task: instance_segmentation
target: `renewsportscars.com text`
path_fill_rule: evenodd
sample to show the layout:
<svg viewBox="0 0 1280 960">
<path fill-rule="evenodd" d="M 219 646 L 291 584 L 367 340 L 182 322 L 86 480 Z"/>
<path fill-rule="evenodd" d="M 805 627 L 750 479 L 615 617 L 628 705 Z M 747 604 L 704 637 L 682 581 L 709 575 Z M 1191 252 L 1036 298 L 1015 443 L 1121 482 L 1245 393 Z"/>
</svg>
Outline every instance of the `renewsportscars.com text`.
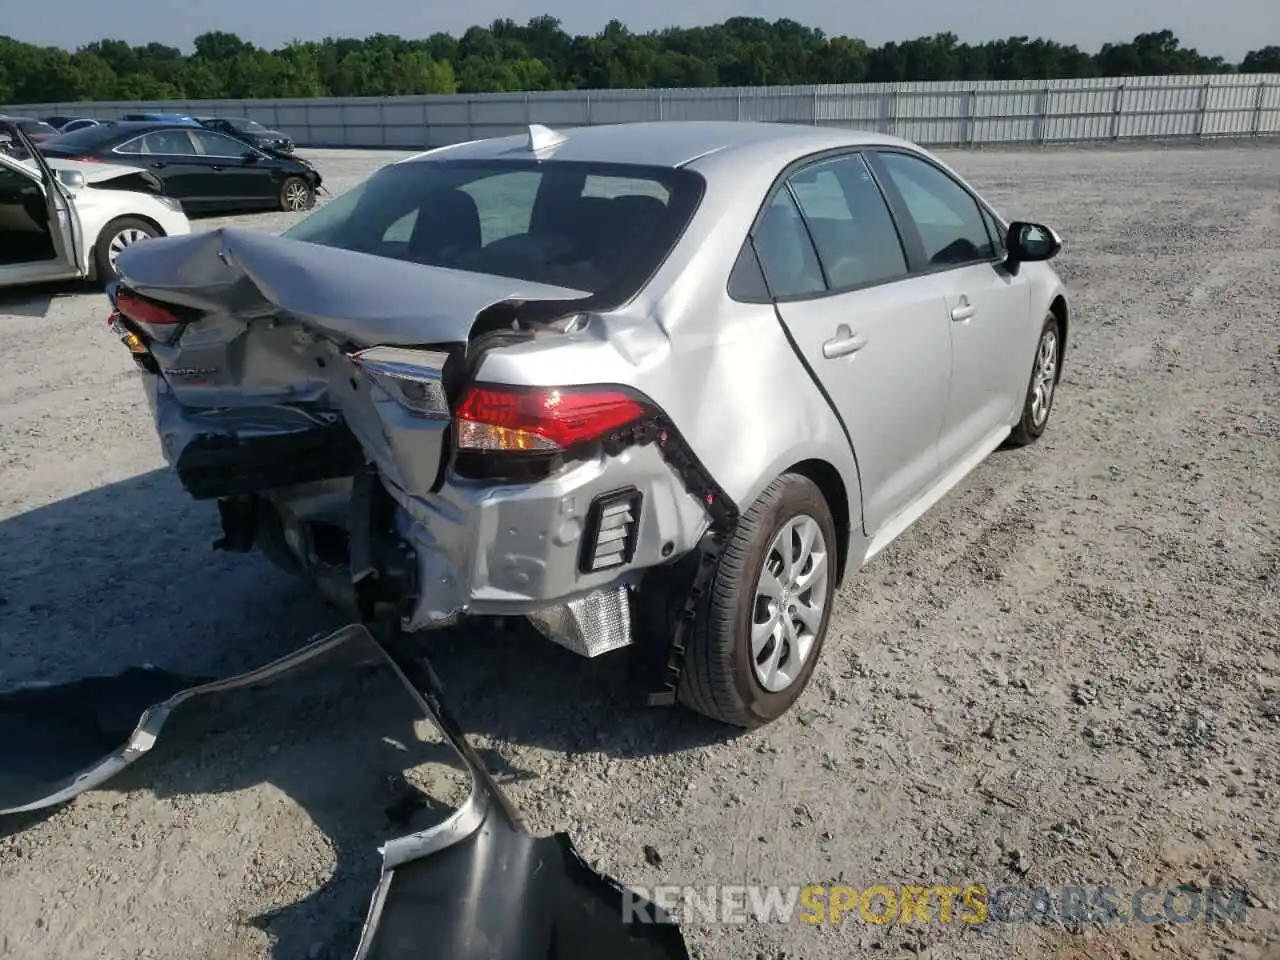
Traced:
<svg viewBox="0 0 1280 960">
<path fill-rule="evenodd" d="M 663 922 L 647 905 L 657 905 L 671 923 L 698 920 L 709 923 L 736 924 L 752 922 L 774 923 L 837 924 L 842 922 L 931 924 L 1036 923 L 1239 923 L 1246 919 L 1247 896 L 1244 890 L 1227 891 L 1214 888 L 1145 886 L 1126 892 L 1110 886 L 1017 887 L 877 885 L 860 889 L 845 885 L 771 886 L 720 886 L 702 887 L 662 885 L 624 890 L 623 919 L 628 922 Z"/>
</svg>

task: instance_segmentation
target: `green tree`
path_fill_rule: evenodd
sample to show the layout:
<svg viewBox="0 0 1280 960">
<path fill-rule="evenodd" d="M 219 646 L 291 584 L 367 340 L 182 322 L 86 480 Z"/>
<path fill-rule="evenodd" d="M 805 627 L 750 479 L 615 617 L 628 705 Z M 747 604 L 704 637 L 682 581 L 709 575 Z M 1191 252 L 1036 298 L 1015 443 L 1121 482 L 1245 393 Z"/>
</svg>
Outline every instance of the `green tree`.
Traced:
<svg viewBox="0 0 1280 960">
<path fill-rule="evenodd" d="M 1280 46 L 1270 45 L 1257 50 L 1251 51 L 1246 55 L 1240 65 L 1240 73 L 1280 73 Z"/>
<path fill-rule="evenodd" d="M 969 45 L 950 32 L 901 40 L 874 49 L 858 38 L 828 35 L 788 18 L 733 17 L 719 24 L 636 33 L 615 19 L 595 35 L 569 35 L 555 16 L 542 15 L 521 23 L 507 17 L 470 28 L 457 37 L 439 32 L 423 39 L 384 35 L 291 43 L 270 52 L 228 31 L 210 31 L 195 37 L 191 54 L 157 42 L 139 46 L 108 37 L 72 51 L 32 45 L 0 36 L 0 102 L 29 103 L 80 100 L 139 100 L 392 95 L 463 92 L 949 80 L 974 81 L 1231 72 L 1280 72 L 1280 45 L 1261 46 L 1237 65 L 1184 46 L 1170 30 L 1150 31 L 1091 53 L 1049 39 L 1015 36 Z"/>
</svg>

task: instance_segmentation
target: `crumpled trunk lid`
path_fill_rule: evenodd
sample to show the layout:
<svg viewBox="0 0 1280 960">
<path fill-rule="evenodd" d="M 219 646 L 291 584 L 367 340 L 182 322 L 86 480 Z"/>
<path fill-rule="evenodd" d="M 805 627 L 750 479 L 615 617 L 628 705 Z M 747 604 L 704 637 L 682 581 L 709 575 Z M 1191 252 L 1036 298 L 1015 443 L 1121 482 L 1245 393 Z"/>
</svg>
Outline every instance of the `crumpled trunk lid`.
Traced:
<svg viewBox="0 0 1280 960">
<path fill-rule="evenodd" d="M 244 469 L 236 457 L 273 458 L 263 439 L 330 427 L 336 417 L 342 429 L 351 431 L 385 478 L 403 489 L 429 487 L 440 469 L 448 421 L 414 420 L 408 437 L 392 426 L 403 414 L 349 359 L 350 353 L 372 346 L 428 347 L 456 355 L 463 351 L 478 314 L 501 302 L 570 301 L 587 296 L 580 291 L 405 262 L 232 227 L 180 237 L 162 238 L 127 249 L 119 260 L 120 288 L 193 317 L 170 342 L 150 344 L 159 374 L 151 398 L 166 455 L 182 476 L 184 456 L 208 481 L 211 469 L 271 484 L 271 469 Z M 202 483 L 203 496 L 214 496 L 220 480 Z"/>
<path fill-rule="evenodd" d="M 207 310 L 257 311 L 285 316 L 334 342 L 358 346 L 391 345 L 407 346 L 464 342 L 478 313 L 503 301 L 572 300 L 588 296 L 584 292 L 525 281 L 430 266 L 284 238 L 244 229 L 227 227 L 130 248 L 120 257 L 119 268 L 124 285 L 145 296 Z"/>
</svg>

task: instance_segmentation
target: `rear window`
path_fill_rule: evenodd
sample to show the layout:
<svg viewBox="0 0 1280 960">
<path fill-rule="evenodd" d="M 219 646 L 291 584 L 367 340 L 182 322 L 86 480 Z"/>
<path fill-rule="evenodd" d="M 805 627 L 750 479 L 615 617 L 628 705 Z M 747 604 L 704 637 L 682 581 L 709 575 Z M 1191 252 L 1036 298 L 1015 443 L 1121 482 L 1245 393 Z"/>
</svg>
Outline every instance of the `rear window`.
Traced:
<svg viewBox="0 0 1280 960">
<path fill-rule="evenodd" d="M 31 134 L 56 134 L 56 129 L 46 122 L 30 120 L 28 121 L 19 121 L 17 125 L 26 133 Z"/>
<path fill-rule="evenodd" d="M 601 305 L 622 303 L 636 293 L 666 257 L 688 223 L 702 195 L 703 179 L 691 171 L 633 165 L 548 161 L 418 161 L 390 165 L 286 231 L 284 237 L 419 263 L 567 287 L 590 293 Z"/>
<path fill-rule="evenodd" d="M 42 149 L 56 149 L 64 147 L 71 150 L 88 152 L 105 145 L 117 138 L 120 131 L 113 125 L 102 125 L 85 127 L 53 136 L 42 145 Z"/>
</svg>

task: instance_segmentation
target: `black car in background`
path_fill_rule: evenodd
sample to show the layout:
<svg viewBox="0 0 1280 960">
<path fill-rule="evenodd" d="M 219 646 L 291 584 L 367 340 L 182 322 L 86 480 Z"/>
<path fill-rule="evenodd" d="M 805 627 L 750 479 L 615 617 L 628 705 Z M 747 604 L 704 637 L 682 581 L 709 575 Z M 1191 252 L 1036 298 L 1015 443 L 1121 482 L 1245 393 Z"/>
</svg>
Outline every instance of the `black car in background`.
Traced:
<svg viewBox="0 0 1280 960">
<path fill-rule="evenodd" d="M 69 121 L 58 128 L 58 133 L 66 133 L 83 128 L 112 123 L 112 120 L 102 120 L 94 118 L 78 118 Z"/>
<path fill-rule="evenodd" d="M 162 182 L 166 195 L 179 199 L 187 212 L 204 213 L 254 208 L 300 211 L 311 208 L 323 179 L 312 165 L 301 159 L 262 151 L 239 139 L 197 125 L 148 122 L 121 122 L 89 127 L 53 137 L 39 146 L 46 156 L 133 166 L 148 170 Z"/>
<path fill-rule="evenodd" d="M 196 117 L 196 121 L 203 126 L 235 137 L 253 145 L 264 151 L 272 151 L 290 154 L 294 151 L 294 143 L 289 136 L 280 131 L 269 129 L 256 121 L 245 118 L 230 118 Z"/>
</svg>

